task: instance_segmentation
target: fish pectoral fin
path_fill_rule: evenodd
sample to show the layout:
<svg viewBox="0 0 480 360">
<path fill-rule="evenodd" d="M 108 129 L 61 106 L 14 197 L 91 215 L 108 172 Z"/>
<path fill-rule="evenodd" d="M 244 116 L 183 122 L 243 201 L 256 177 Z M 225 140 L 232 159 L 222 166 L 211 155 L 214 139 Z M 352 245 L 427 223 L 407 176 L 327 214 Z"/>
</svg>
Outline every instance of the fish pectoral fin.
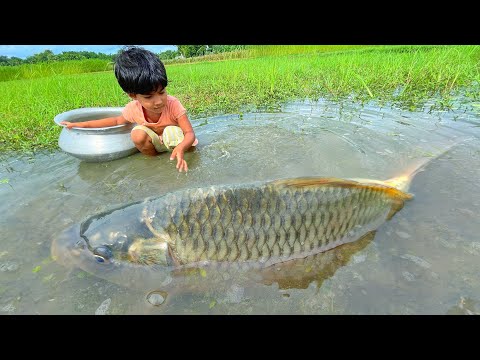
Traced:
<svg viewBox="0 0 480 360">
<path fill-rule="evenodd" d="M 179 258 L 176 253 L 172 246 L 171 247 L 169 243 L 168 246 L 168 259 L 171 263 L 167 265 L 177 267 L 184 265 L 180 262 Z"/>
<path fill-rule="evenodd" d="M 160 239 L 161 237 L 162 239 L 162 234 L 161 234 L 154 229 L 152 225 L 152 220 L 149 218 L 145 218 L 144 221 L 147 227 L 152 234 L 156 237 Z"/>
<path fill-rule="evenodd" d="M 390 220 L 394 215 L 404 207 L 405 202 L 402 200 L 398 199 L 398 200 L 393 202 L 390 211 L 387 215 L 386 220 Z"/>
</svg>

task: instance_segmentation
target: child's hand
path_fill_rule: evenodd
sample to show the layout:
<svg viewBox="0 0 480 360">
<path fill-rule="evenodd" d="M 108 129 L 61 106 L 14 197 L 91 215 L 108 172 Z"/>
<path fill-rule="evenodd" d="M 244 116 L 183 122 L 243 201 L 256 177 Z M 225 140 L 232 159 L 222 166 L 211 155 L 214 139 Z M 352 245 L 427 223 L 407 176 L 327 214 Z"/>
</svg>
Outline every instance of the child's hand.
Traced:
<svg viewBox="0 0 480 360">
<path fill-rule="evenodd" d="M 60 121 L 60 124 L 65 125 L 67 129 L 71 129 L 71 128 L 76 126 L 76 123 L 74 123 L 66 121 L 62 121 L 61 123 Z"/>
<path fill-rule="evenodd" d="M 177 163 L 176 168 L 180 171 L 178 172 L 182 172 L 182 168 L 186 173 L 188 170 L 187 163 L 184 159 L 184 150 L 180 146 L 176 146 L 178 147 L 175 147 L 170 156 L 170 160 L 174 160 L 176 156 L 177 160 Z"/>
</svg>

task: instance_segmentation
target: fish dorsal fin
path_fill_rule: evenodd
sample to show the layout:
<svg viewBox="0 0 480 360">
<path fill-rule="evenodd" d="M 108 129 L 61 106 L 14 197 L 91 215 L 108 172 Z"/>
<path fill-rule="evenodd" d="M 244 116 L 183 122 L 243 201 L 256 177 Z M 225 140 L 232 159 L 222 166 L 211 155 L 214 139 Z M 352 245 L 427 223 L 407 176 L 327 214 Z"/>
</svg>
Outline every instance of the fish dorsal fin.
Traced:
<svg viewBox="0 0 480 360">
<path fill-rule="evenodd" d="M 298 188 L 319 187 L 324 186 L 369 189 L 373 191 L 379 191 L 392 198 L 400 200 L 407 200 L 412 198 L 413 194 L 406 193 L 387 184 L 381 181 L 377 180 L 362 179 L 358 181 L 350 179 L 345 179 L 330 177 L 306 177 L 304 178 L 298 178 L 278 180 L 271 182 L 272 185 L 278 187 L 293 187 Z"/>
</svg>

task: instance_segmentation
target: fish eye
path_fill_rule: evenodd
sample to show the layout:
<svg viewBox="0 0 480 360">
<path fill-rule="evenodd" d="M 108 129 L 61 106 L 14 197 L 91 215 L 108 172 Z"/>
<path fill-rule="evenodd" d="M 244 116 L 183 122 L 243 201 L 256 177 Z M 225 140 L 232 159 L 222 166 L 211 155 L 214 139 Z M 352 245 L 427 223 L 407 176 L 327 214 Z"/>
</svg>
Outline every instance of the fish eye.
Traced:
<svg viewBox="0 0 480 360">
<path fill-rule="evenodd" d="M 94 256 L 97 261 L 97 262 L 101 262 L 101 263 L 105 262 L 105 259 L 103 257 L 96 255 L 94 255 Z"/>
<path fill-rule="evenodd" d="M 93 250 L 93 253 L 96 260 L 101 263 L 107 262 L 113 257 L 113 253 L 109 247 L 105 246 L 99 246 Z"/>
</svg>

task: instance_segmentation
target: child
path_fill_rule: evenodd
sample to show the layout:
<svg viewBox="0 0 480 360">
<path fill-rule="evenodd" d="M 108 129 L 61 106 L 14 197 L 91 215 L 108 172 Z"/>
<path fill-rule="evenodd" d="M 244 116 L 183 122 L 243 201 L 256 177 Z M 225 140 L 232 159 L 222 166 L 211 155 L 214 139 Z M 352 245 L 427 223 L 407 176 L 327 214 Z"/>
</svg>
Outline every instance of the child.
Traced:
<svg viewBox="0 0 480 360">
<path fill-rule="evenodd" d="M 180 172 L 189 170 L 184 159 L 184 152 L 197 145 L 198 141 L 186 113 L 185 109 L 178 99 L 167 94 L 166 89 L 168 82 L 165 67 L 158 57 L 153 53 L 140 47 L 129 46 L 121 50 L 116 59 L 114 69 L 115 75 L 120 86 L 128 95 L 133 100 L 125 106 L 120 116 L 82 122 L 70 122 L 66 121 L 60 122 L 69 129 L 73 127 L 88 128 L 108 127 L 123 124 L 130 122 L 138 124 L 131 130 L 131 139 L 140 152 L 147 155 L 156 155 L 162 152 L 171 151 L 170 160 L 178 159 L 176 167 Z"/>
</svg>

